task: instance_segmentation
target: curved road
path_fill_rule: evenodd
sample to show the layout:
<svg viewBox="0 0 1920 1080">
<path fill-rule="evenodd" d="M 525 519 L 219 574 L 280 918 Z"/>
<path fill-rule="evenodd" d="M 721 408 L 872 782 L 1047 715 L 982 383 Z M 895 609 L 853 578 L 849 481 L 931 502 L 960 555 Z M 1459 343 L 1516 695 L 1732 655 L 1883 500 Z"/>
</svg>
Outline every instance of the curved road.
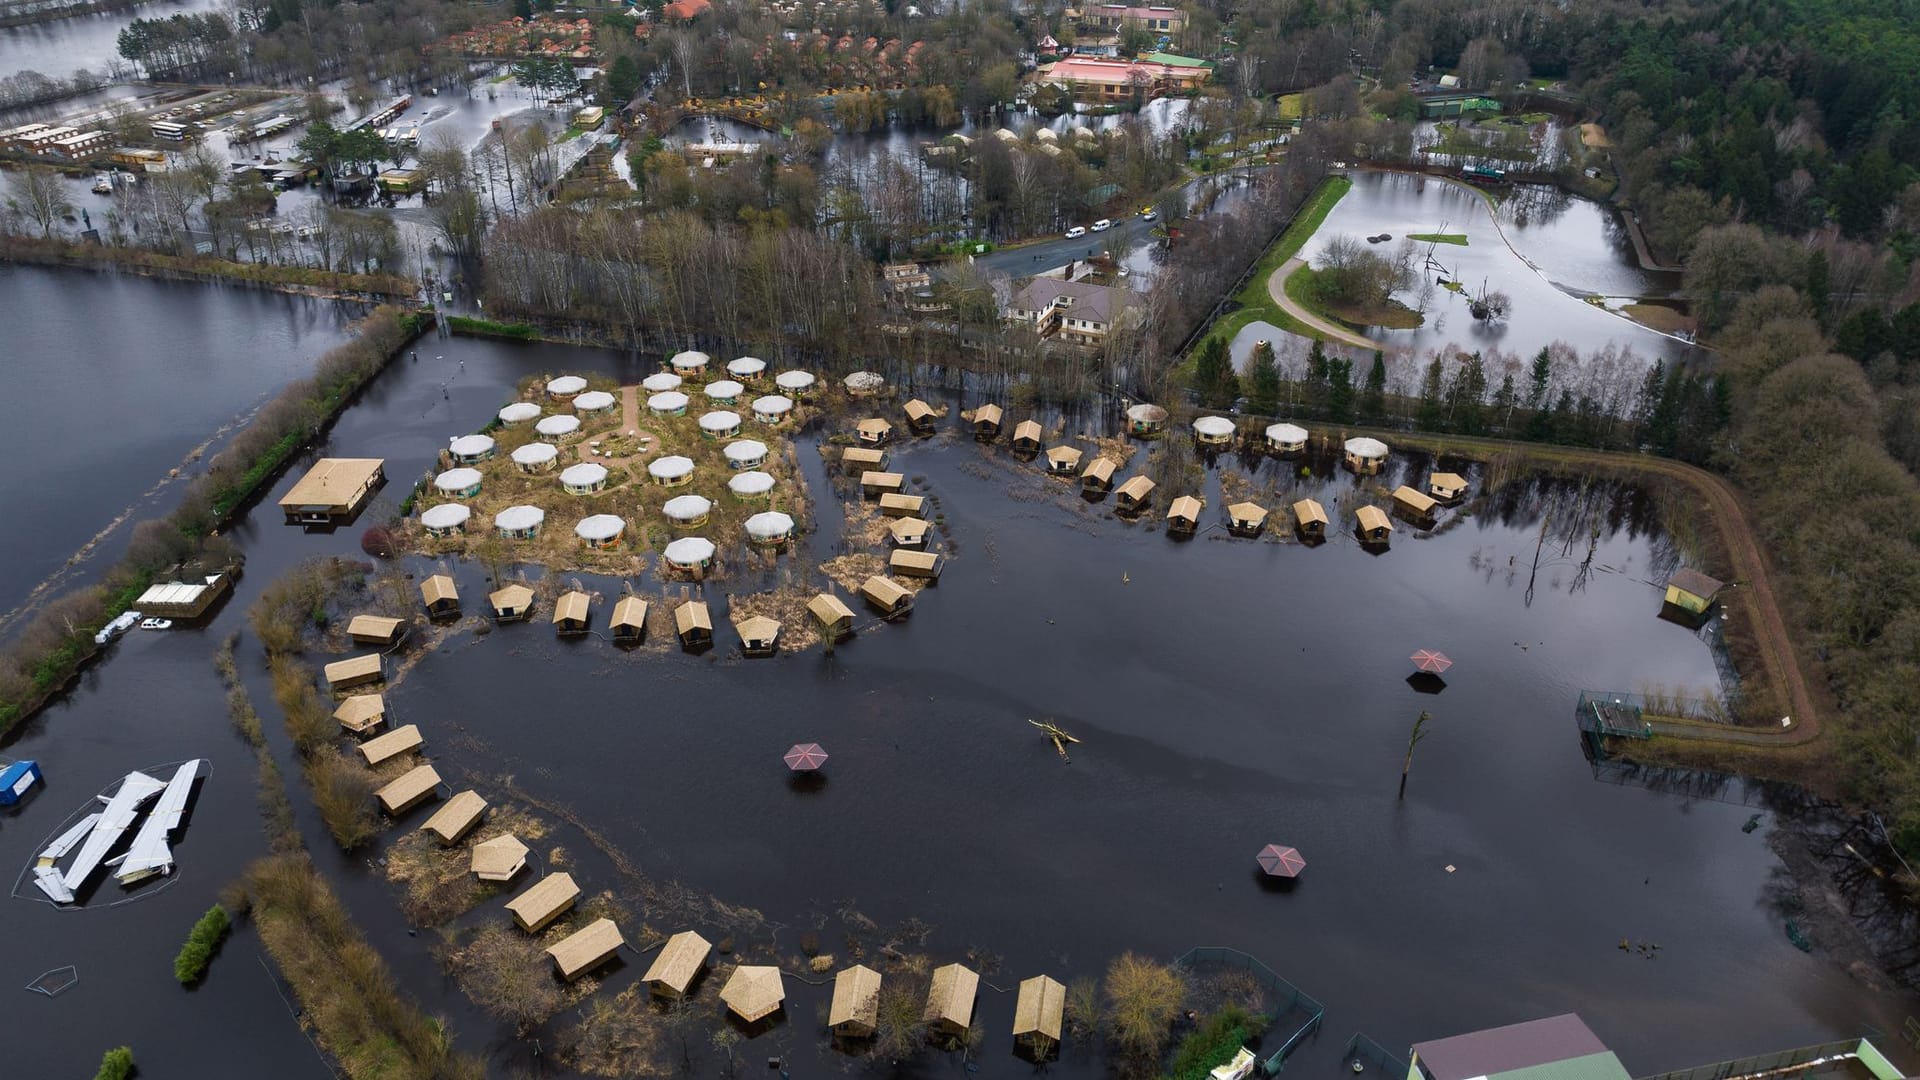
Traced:
<svg viewBox="0 0 1920 1080">
<path fill-rule="evenodd" d="M 1042 269 L 1052 269 L 1073 261 L 1083 260 L 1116 248 L 1124 254 L 1149 239 L 1153 224 L 1134 214 L 1115 221 L 1111 229 L 1073 239 L 1059 238 L 1000 249 L 974 258 L 974 265 L 983 270 L 1021 278 Z"/>
<path fill-rule="evenodd" d="M 1324 339 L 1365 349 L 1391 352 L 1395 350 L 1330 321 L 1304 307 L 1286 294 L 1285 285 L 1289 277 L 1306 263 L 1297 256 L 1289 259 L 1271 275 L 1268 281 L 1268 291 L 1275 303 L 1288 315 L 1313 330 Z"/>
</svg>

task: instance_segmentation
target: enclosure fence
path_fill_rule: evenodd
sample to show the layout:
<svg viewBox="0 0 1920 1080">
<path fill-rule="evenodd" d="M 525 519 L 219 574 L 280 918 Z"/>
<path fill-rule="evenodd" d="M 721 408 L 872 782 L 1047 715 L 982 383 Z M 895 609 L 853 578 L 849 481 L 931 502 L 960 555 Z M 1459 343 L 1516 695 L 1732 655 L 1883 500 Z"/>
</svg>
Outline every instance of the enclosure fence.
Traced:
<svg viewBox="0 0 1920 1080">
<path fill-rule="evenodd" d="M 1401 1080 L 1411 1075 L 1409 1062 L 1390 1052 L 1363 1033 L 1357 1032 L 1348 1040 L 1342 1058 L 1354 1066 L 1354 1072 L 1359 1073 L 1369 1066 L 1392 1080 Z"/>
<path fill-rule="evenodd" d="M 1176 960 L 1176 965 L 1190 970 L 1202 964 L 1246 970 L 1262 985 L 1274 993 L 1281 1004 L 1265 1019 L 1272 1024 L 1297 1009 L 1305 1018 L 1287 1035 L 1278 1048 L 1261 1060 L 1261 1070 L 1268 1075 L 1277 1074 L 1283 1067 L 1286 1058 L 1308 1035 L 1318 1031 L 1324 1016 L 1324 1006 L 1255 957 L 1236 949 L 1220 947 L 1195 947 Z"/>
<path fill-rule="evenodd" d="M 1831 1042 L 1726 1061 L 1644 1078 L 1640 1080 L 1729 1080 L 1733 1078 L 1765 1076 L 1775 1078 L 1857 1075 L 1856 1070 L 1864 1070 L 1878 1080 L 1898 1080 L 1901 1072 L 1889 1063 L 1869 1041 L 1865 1038 Z"/>
</svg>

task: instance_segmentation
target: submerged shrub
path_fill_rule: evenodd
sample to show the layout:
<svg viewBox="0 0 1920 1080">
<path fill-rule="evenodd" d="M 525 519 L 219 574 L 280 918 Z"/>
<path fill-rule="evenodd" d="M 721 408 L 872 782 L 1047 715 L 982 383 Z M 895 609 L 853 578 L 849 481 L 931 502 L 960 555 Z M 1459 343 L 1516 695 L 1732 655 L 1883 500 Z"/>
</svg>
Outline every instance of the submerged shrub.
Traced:
<svg viewBox="0 0 1920 1080">
<path fill-rule="evenodd" d="M 214 951 L 230 930 L 231 920 L 225 908 L 217 904 L 207 911 L 196 923 L 174 962 L 174 972 L 177 980 L 185 986 L 201 980 L 210 964 Z"/>
</svg>

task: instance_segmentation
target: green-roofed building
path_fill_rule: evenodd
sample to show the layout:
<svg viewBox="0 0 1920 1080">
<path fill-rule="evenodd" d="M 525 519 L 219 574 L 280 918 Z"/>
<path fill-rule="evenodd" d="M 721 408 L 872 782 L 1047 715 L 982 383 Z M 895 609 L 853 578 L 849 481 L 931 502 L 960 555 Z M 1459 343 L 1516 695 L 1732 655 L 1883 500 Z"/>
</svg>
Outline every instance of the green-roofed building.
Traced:
<svg viewBox="0 0 1920 1080">
<path fill-rule="evenodd" d="M 1170 67 L 1189 68 L 1202 68 L 1211 69 L 1215 66 L 1213 62 L 1205 60 L 1156 51 L 1146 54 L 1142 59 L 1148 62 L 1162 64 Z"/>
<path fill-rule="evenodd" d="M 1556 1016 L 1413 1045 L 1408 1080 L 1632 1080 L 1624 1065 L 1575 1014 Z"/>
</svg>

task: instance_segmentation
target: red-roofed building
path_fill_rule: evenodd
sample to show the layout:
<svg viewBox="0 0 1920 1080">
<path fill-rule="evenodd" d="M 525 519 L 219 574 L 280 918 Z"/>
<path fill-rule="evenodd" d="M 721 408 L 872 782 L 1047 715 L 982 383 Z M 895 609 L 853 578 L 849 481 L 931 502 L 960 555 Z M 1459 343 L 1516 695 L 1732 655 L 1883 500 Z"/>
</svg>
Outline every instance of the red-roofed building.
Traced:
<svg viewBox="0 0 1920 1080">
<path fill-rule="evenodd" d="M 663 19 L 677 21 L 689 21 L 710 9 L 710 0 L 673 0 L 662 8 Z"/>
<path fill-rule="evenodd" d="M 1117 102 L 1131 99 L 1137 91 L 1150 98 L 1188 91 L 1206 82 L 1212 71 L 1205 67 L 1181 67 L 1158 62 L 1073 57 L 1040 66 L 1035 73 L 1036 81 L 1065 86 L 1079 99 L 1106 102 Z"/>
</svg>

